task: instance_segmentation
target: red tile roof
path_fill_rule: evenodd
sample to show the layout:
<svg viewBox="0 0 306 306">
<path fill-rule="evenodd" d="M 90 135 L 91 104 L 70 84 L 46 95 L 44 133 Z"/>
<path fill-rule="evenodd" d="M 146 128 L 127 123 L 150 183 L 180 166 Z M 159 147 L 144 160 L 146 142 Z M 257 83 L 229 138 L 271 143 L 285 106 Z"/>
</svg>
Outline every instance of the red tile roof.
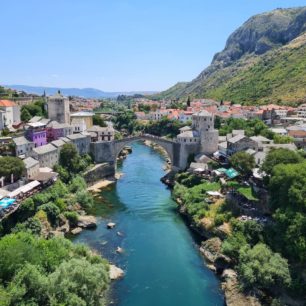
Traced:
<svg viewBox="0 0 306 306">
<path fill-rule="evenodd" d="M 16 106 L 15 102 L 8 100 L 0 100 L 0 107 L 9 107 Z"/>
</svg>

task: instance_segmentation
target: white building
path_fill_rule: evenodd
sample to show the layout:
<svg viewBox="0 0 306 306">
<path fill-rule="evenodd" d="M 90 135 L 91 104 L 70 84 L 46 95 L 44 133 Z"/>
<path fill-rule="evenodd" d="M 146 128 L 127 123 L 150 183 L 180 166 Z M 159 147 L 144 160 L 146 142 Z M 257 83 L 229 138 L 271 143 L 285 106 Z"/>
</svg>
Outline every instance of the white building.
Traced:
<svg viewBox="0 0 306 306">
<path fill-rule="evenodd" d="M 297 109 L 297 116 L 302 118 L 306 118 L 306 104 L 304 104 L 300 105 Z"/>
<path fill-rule="evenodd" d="M 0 110 L 1 110 L 5 113 L 2 113 L 2 117 L 3 125 L 9 128 L 12 127 L 13 124 L 21 122 L 20 121 L 20 108 L 15 102 L 8 100 L 0 100 Z"/>
<path fill-rule="evenodd" d="M 74 133 L 80 133 L 86 131 L 86 129 L 87 129 L 85 120 L 81 118 L 72 118 L 71 120 L 71 124 L 73 132 Z"/>
<path fill-rule="evenodd" d="M 28 141 L 24 136 L 20 136 L 20 137 L 13 138 L 13 141 L 15 145 L 15 152 L 16 156 L 20 156 L 24 155 L 26 157 L 30 155 L 31 155 L 32 151 L 35 146 L 33 142 Z"/>
<path fill-rule="evenodd" d="M 179 115 L 179 118 L 178 119 L 180 122 L 185 123 L 189 121 L 192 121 L 192 117 L 193 113 L 192 111 L 183 111 L 185 112 L 181 112 Z"/>
<path fill-rule="evenodd" d="M 0 131 L 4 129 L 5 125 L 5 111 L 4 111 L 0 109 Z"/>
</svg>

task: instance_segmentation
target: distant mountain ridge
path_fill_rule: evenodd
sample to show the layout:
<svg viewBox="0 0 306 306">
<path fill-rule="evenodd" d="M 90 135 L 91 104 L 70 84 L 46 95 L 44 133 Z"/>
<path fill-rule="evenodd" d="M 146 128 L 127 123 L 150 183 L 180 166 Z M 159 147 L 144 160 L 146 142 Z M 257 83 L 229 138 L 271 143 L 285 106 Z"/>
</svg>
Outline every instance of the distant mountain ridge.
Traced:
<svg viewBox="0 0 306 306">
<path fill-rule="evenodd" d="M 47 95 L 52 95 L 56 93 L 60 90 L 63 95 L 68 96 L 76 96 L 86 98 L 115 98 L 120 95 L 129 95 L 140 94 L 147 95 L 157 93 L 153 91 L 144 92 L 146 91 L 124 92 L 105 92 L 98 89 L 92 88 L 70 88 L 48 87 L 37 86 L 17 85 L 4 85 L 4 87 L 10 88 L 19 91 L 23 91 L 29 94 L 43 95 L 45 91 Z"/>
<path fill-rule="evenodd" d="M 272 102 L 276 103 L 283 102 L 301 103 L 306 101 L 306 7 L 287 9 L 280 9 L 253 16 L 229 36 L 223 51 L 216 54 L 213 59 L 212 63 L 191 82 L 180 83 L 155 96 L 161 98 L 181 98 L 185 99 L 189 96 L 200 98 L 211 98 L 221 100 L 230 100 L 240 103 L 250 104 Z"/>
</svg>

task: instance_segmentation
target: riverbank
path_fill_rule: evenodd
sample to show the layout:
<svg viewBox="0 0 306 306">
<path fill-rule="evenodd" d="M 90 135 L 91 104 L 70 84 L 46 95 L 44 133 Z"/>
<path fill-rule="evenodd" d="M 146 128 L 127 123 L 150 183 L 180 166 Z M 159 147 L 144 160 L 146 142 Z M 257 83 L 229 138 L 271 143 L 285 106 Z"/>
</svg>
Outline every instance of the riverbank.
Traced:
<svg viewBox="0 0 306 306">
<path fill-rule="evenodd" d="M 197 233 L 203 240 L 199 246 L 199 249 L 205 261 L 205 265 L 217 275 L 221 282 L 221 286 L 225 296 L 225 302 L 227 306 L 259 306 L 264 305 L 252 294 L 246 293 L 241 290 L 241 285 L 238 279 L 237 273 L 234 269 L 233 263 L 235 260 L 222 253 L 222 241 L 231 234 L 231 225 L 227 222 L 220 222 L 221 224 L 216 224 L 215 220 L 218 218 L 218 211 L 222 211 L 222 207 L 224 202 L 222 198 L 207 206 L 207 210 L 206 217 L 200 215 L 195 218 L 194 209 L 185 205 L 183 200 L 177 195 L 173 188 L 177 182 L 175 175 L 167 175 L 161 180 L 172 189 L 172 195 L 178 207 L 178 211 L 184 218 L 189 228 Z M 206 186 L 203 186 L 203 190 L 200 189 L 196 192 L 203 197 L 203 191 L 208 190 L 216 190 L 221 187 L 215 183 L 207 183 Z M 203 204 L 199 204 L 199 211 L 204 209 Z M 192 193 L 190 190 L 186 189 L 185 194 Z M 193 215 L 191 214 L 191 210 L 193 211 Z"/>
<path fill-rule="evenodd" d="M 87 191 L 94 192 L 92 193 L 97 193 L 101 191 L 101 189 L 105 188 L 111 185 L 117 183 L 115 182 L 123 176 L 123 174 L 121 173 L 116 173 L 114 177 L 111 177 L 103 179 L 95 183 L 87 188 Z"/>
<path fill-rule="evenodd" d="M 148 140 L 144 140 L 143 143 L 147 146 L 152 148 L 164 157 L 166 162 L 165 163 L 163 167 L 163 170 L 168 172 L 169 171 L 171 170 L 171 162 L 168 155 L 167 151 L 161 146 L 153 142 Z"/>
</svg>

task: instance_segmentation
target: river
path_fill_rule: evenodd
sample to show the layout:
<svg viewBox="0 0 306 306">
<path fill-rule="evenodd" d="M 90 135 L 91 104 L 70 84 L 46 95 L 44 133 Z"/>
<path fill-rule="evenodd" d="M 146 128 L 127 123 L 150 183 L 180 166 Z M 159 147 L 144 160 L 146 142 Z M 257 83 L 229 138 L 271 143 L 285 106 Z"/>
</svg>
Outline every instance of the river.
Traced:
<svg viewBox="0 0 306 306">
<path fill-rule="evenodd" d="M 223 297 L 218 279 L 204 264 L 196 243 L 197 239 L 188 228 L 181 217 L 177 212 L 175 203 L 171 198 L 171 193 L 164 184 L 159 181 L 164 174 L 163 167 L 165 160 L 159 153 L 141 143 L 133 143 L 133 151 L 118 169 L 124 176 L 114 185 L 101 193 L 101 197 L 97 202 L 94 213 L 98 216 L 98 228 L 93 231 L 83 231 L 74 241 L 84 243 L 95 249 L 124 270 L 126 274 L 123 280 L 117 281 L 112 288 L 112 299 L 114 304 L 120 306 L 224 306 Z M 112 230 L 106 230 L 106 224 L 112 220 L 118 225 Z M 119 246 L 124 249 L 124 254 L 116 254 L 115 249 Z M 118 235 L 118 230 L 122 235 Z"/>
</svg>

